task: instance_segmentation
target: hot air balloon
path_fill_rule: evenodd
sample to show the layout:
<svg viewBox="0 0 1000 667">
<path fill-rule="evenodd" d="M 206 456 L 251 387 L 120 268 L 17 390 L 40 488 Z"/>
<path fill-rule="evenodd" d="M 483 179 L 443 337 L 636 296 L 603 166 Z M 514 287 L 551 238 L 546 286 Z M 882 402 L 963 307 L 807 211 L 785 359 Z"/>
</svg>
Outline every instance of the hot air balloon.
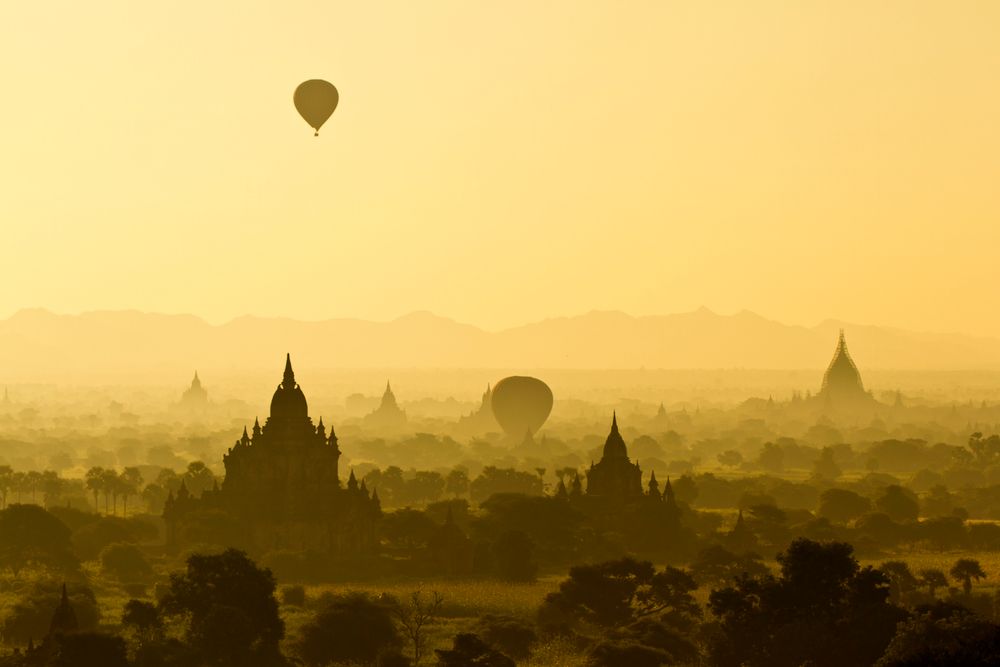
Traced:
<svg viewBox="0 0 1000 667">
<path fill-rule="evenodd" d="M 550 413 L 553 405 L 553 394 L 549 387 L 542 381 L 536 378 L 524 376 L 513 376 L 502 379 L 495 385 L 491 399 L 491 407 L 496 420 L 507 434 L 514 438 L 523 438 L 527 432 L 535 433 L 544 424 Z"/>
<path fill-rule="evenodd" d="M 334 85 L 324 80 L 315 79 L 302 82 L 294 91 L 293 100 L 296 108 L 302 117 L 316 131 L 314 136 L 318 136 L 319 130 L 336 109 L 339 99 L 339 93 Z"/>
</svg>

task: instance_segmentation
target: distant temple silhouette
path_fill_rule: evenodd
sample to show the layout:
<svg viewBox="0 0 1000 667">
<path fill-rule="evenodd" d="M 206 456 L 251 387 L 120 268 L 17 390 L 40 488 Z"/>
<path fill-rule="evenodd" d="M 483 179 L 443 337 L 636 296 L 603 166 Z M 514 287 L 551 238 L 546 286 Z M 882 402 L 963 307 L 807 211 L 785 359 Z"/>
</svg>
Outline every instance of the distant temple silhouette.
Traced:
<svg viewBox="0 0 1000 667">
<path fill-rule="evenodd" d="M 613 414 L 611 429 L 604 446 L 601 460 L 591 466 L 587 473 L 587 494 L 623 500 L 642 496 L 641 470 L 638 464 L 630 461 L 625 443 L 618 429 L 616 414 Z"/>
<path fill-rule="evenodd" d="M 208 399 L 207 392 L 203 386 L 198 375 L 196 370 L 190 387 L 182 394 L 181 403 L 185 406 L 198 406 L 206 404 Z"/>
<path fill-rule="evenodd" d="M 242 436 L 223 458 L 226 472 L 222 486 L 206 492 L 196 499 L 182 485 L 177 495 L 168 496 L 163 515 L 167 525 L 167 545 L 173 549 L 190 542 L 186 529 L 202 510 L 223 511 L 244 529 L 248 548 L 260 553 L 279 549 L 312 550 L 343 556 L 361 555 L 375 551 L 377 544 L 377 524 L 382 512 L 376 492 L 369 493 L 363 482 L 359 485 L 352 470 L 346 488 L 341 488 L 338 469 L 340 454 L 337 437 L 332 427 L 328 436 L 321 418 L 315 427 L 309 415 L 306 398 L 296 381 L 289 355 L 286 360 L 283 378 L 272 396 L 270 415 L 262 427 L 256 420 L 250 435 L 245 428 Z"/>
<path fill-rule="evenodd" d="M 393 393 L 389 382 L 387 381 L 386 388 L 378 408 L 364 418 L 364 424 L 371 427 L 379 429 L 394 429 L 399 428 L 405 425 L 407 421 L 407 417 L 405 411 L 400 408 Z"/>
<path fill-rule="evenodd" d="M 482 396 L 480 405 L 476 410 L 459 418 L 458 424 L 459 428 L 472 433 L 477 433 L 495 432 L 500 430 L 500 426 L 495 417 L 492 410 L 492 388 L 488 383 L 486 389 Z"/>
<path fill-rule="evenodd" d="M 824 375 L 821 389 L 817 398 L 827 404 L 837 407 L 849 407 L 874 402 L 872 396 L 865 390 L 859 370 L 848 352 L 844 330 L 841 329 L 837 346 L 833 358 Z"/>
</svg>

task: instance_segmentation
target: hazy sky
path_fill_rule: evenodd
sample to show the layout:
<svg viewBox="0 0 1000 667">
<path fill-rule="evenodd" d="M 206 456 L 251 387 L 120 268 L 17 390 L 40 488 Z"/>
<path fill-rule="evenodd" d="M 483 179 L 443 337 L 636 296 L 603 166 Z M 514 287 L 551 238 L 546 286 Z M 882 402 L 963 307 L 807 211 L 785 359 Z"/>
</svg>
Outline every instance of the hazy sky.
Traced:
<svg viewBox="0 0 1000 667">
<path fill-rule="evenodd" d="M 5 87 L 0 114 L 0 315 L 36 305 L 63 312 L 110 308 L 196 313 L 217 322 L 242 313 L 319 319 L 342 316 L 387 319 L 420 308 L 491 328 L 598 308 L 654 315 L 706 306 L 725 313 L 746 308 L 786 322 L 811 324 L 828 317 L 925 329 L 1000 335 L 996 293 L 1000 267 L 1000 3 L 991 1 L 659 2 L 514 1 L 342 2 L 125 2 L 9 2 L 0 7 L 0 79 Z M 340 89 L 340 106 L 317 139 L 291 106 L 292 90 L 307 78 L 327 78 Z"/>
</svg>

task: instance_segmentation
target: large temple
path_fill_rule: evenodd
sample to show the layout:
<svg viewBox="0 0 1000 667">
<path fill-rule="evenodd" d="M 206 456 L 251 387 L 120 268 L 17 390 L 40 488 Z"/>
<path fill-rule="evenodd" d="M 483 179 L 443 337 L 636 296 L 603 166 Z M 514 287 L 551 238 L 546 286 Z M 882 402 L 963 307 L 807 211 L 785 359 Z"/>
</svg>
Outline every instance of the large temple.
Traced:
<svg viewBox="0 0 1000 667">
<path fill-rule="evenodd" d="M 587 494 L 620 500 L 624 500 L 641 497 L 643 494 L 641 482 L 642 474 L 638 463 L 631 463 L 624 440 L 619 432 L 616 414 L 612 418 L 611 430 L 604 445 L 602 459 L 587 470 Z"/>
<path fill-rule="evenodd" d="M 361 555 L 375 551 L 377 543 L 377 524 L 382 512 L 376 492 L 369 494 L 363 482 L 359 485 L 352 472 L 345 488 L 341 487 L 338 470 L 340 454 L 337 438 L 332 428 L 328 435 L 321 418 L 315 426 L 308 414 L 307 402 L 301 387 L 297 384 L 289 356 L 286 360 L 284 375 L 271 400 L 270 413 L 263 426 L 256 420 L 251 433 L 244 428 L 243 434 L 223 458 L 226 472 L 222 486 L 194 499 L 183 486 L 178 495 L 169 497 L 164 510 L 169 546 L 176 547 L 187 542 L 185 528 L 200 510 L 222 510 L 244 530 L 248 548 L 261 552 L 283 549 L 319 551 L 342 556 Z"/>
<path fill-rule="evenodd" d="M 841 330 L 834 356 L 824 376 L 821 389 L 817 397 L 826 404 L 836 407 L 850 407 L 875 401 L 865 389 L 858 369 L 848 351 L 844 331 Z"/>
</svg>

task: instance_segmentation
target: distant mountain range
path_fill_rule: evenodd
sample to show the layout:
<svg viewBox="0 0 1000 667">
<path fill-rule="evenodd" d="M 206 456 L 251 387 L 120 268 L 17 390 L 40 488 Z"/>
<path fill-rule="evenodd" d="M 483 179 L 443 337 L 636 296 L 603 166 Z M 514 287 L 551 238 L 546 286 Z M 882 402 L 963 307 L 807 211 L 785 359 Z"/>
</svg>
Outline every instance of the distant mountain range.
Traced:
<svg viewBox="0 0 1000 667">
<path fill-rule="evenodd" d="M 178 369 L 255 372 L 280 368 L 285 351 L 291 352 L 297 364 L 319 370 L 339 368 L 392 368 L 591 369 L 666 368 L 823 369 L 832 357 L 840 327 L 846 330 L 849 350 L 861 369 L 937 370 L 1000 370 L 1000 340 L 959 334 L 919 333 L 892 328 L 827 321 L 814 327 L 788 326 L 745 311 L 734 315 L 720 315 L 705 309 L 674 315 L 635 317 L 619 312 L 593 312 L 578 316 L 549 319 L 493 333 L 425 312 L 416 312 L 385 323 L 343 318 L 312 322 L 282 318 L 242 317 L 215 326 L 195 316 L 153 314 L 134 311 L 103 311 L 65 316 L 34 308 L 0 321 L 0 380 L 114 375 L 122 373 L 176 377 Z"/>
</svg>

